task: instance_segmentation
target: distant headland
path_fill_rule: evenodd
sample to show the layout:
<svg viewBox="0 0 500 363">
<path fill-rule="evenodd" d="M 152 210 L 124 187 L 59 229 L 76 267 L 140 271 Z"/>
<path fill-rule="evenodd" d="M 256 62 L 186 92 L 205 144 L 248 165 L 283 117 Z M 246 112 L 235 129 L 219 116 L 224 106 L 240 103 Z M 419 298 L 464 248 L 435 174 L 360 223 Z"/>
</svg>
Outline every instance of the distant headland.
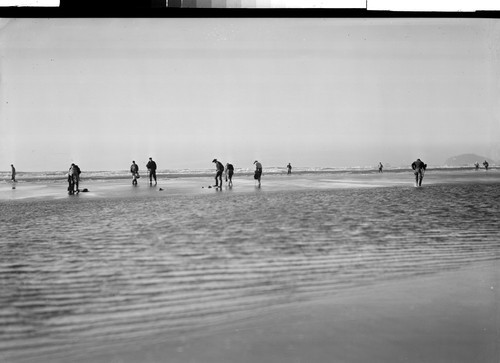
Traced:
<svg viewBox="0 0 500 363">
<path fill-rule="evenodd" d="M 445 161 L 445 165 L 450 166 L 467 166 L 472 165 L 476 162 L 477 162 L 482 165 L 482 162 L 486 160 L 489 164 L 499 164 L 499 162 L 486 157 L 475 154 L 469 153 L 467 154 L 463 154 L 456 156 L 451 157 L 449 158 Z"/>
</svg>

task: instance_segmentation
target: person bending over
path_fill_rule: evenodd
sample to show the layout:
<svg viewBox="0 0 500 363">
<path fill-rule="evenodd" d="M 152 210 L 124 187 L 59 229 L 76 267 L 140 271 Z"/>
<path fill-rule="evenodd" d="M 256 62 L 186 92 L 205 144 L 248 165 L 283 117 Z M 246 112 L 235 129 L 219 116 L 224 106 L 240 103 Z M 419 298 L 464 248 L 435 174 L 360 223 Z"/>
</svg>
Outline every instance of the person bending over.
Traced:
<svg viewBox="0 0 500 363">
<path fill-rule="evenodd" d="M 222 187 L 222 174 L 224 170 L 224 167 L 222 163 L 216 159 L 212 160 L 214 161 L 212 162 L 216 164 L 216 166 L 215 185 L 213 186 L 218 187 Z"/>
<path fill-rule="evenodd" d="M 226 165 L 226 182 L 230 182 L 227 184 L 231 187 L 233 185 L 232 181 L 232 177 L 234 173 L 234 167 L 232 164 L 228 163 Z"/>
<path fill-rule="evenodd" d="M 411 166 L 414 171 L 415 179 L 416 186 L 421 186 L 425 171 L 427 166 L 424 162 L 419 159 L 418 159 L 412 163 Z"/>
<path fill-rule="evenodd" d="M 256 160 L 254 163 L 256 167 L 254 175 L 254 179 L 258 181 L 258 185 L 260 188 L 261 184 L 262 168 L 262 167 L 261 163 Z"/>
</svg>

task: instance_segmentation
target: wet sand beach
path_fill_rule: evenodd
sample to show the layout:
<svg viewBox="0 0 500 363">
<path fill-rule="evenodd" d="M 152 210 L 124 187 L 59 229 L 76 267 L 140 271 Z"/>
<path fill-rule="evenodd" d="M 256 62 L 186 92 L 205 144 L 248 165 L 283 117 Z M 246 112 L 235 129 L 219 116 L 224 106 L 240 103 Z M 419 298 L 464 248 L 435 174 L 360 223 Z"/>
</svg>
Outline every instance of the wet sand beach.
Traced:
<svg viewBox="0 0 500 363">
<path fill-rule="evenodd" d="M 289 175 L 281 174 L 263 174 L 261 191 L 275 191 L 321 189 L 349 188 L 384 187 L 392 186 L 409 187 L 414 187 L 414 177 L 412 171 L 403 172 L 330 174 L 326 173 L 302 173 Z M 214 182 L 213 177 L 187 177 L 177 176 L 172 178 L 159 178 L 157 185 L 150 186 L 146 177 L 140 178 L 138 187 L 133 187 L 130 180 L 121 178 L 115 179 L 87 180 L 83 176 L 80 186 L 80 190 L 87 188 L 89 193 L 80 193 L 77 197 L 95 198 L 144 197 L 151 196 L 161 188 L 161 193 L 154 196 L 174 194 L 203 194 L 212 193 L 222 190 L 213 188 Z M 69 197 L 66 192 L 67 182 L 63 179 L 58 181 L 53 179 L 49 182 L 39 181 L 29 181 L 16 183 L 14 190 L 10 182 L 0 183 L 0 200 L 37 199 L 60 199 Z M 500 181 L 500 170 L 491 170 L 487 172 L 466 170 L 467 171 L 451 171 L 427 172 L 424 179 L 423 187 L 443 183 L 454 184 L 496 182 Z M 249 175 L 235 175 L 233 188 L 229 188 L 224 181 L 222 191 L 229 191 L 233 193 L 256 192 L 256 181 Z"/>
<path fill-rule="evenodd" d="M 293 304 L 215 329 L 208 329 L 193 336 L 183 336 L 154 345 L 137 346 L 99 356 L 83 358 L 82 362 L 112 362 L 231 363 L 267 362 L 271 363 L 304 362 L 314 363 L 335 362 L 366 363 L 409 362 L 419 363 L 424 362 L 498 362 L 500 358 L 499 332 L 500 316 L 500 261 L 495 261 L 474 264 L 454 271 L 387 282 L 350 289 L 330 298 L 299 304 Z"/>
<path fill-rule="evenodd" d="M 414 188 L 412 173 L 264 175 L 261 189 L 250 176 L 234 178 L 234 188 L 210 189 L 214 178 L 194 177 L 159 179 L 155 188 L 142 178 L 136 188 L 126 179 L 82 180 L 80 186 L 90 191 L 69 197 L 65 181 L 18 182 L 14 190 L 6 183 L 0 185 L 0 361 L 9 363 L 34 362 L 202 362 L 498 362 L 499 298 L 500 183 L 498 170 L 486 173 L 447 171 L 426 174 L 422 188 Z"/>
</svg>

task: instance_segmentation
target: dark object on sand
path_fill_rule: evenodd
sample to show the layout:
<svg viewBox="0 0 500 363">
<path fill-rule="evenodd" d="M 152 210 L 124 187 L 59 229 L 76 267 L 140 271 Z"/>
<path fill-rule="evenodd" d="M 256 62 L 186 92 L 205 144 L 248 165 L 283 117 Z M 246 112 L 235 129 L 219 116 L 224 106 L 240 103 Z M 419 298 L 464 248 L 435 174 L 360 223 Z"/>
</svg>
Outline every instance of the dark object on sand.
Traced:
<svg viewBox="0 0 500 363">
<path fill-rule="evenodd" d="M 85 187 L 82 191 L 81 189 L 81 192 L 88 192 L 90 191 L 86 188 Z"/>
</svg>

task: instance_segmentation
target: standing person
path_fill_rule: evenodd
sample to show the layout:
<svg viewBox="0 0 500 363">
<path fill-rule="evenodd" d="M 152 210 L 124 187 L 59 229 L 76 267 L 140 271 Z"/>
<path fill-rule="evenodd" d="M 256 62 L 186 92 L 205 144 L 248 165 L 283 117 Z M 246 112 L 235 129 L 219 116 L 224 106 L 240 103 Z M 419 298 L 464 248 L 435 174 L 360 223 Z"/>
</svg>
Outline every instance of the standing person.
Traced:
<svg viewBox="0 0 500 363">
<path fill-rule="evenodd" d="M 73 173 L 73 164 L 72 164 L 69 169 L 67 174 L 68 188 L 68 193 L 69 195 L 73 195 L 74 194 L 74 190 Z"/>
<path fill-rule="evenodd" d="M 81 172 L 80 168 L 76 164 L 72 163 L 70 168 L 69 171 L 72 181 L 72 194 L 81 192 L 79 190 L 79 179 Z"/>
<path fill-rule="evenodd" d="M 217 183 L 213 186 L 217 187 L 219 186 L 222 188 L 222 174 L 224 170 L 224 167 L 222 163 L 216 159 L 215 158 L 212 162 L 216 164 L 216 168 L 215 183 Z M 219 184 L 220 181 L 220 185 Z"/>
<path fill-rule="evenodd" d="M 292 167 L 290 163 L 288 163 L 287 168 L 287 174 L 290 175 L 292 171 Z"/>
<path fill-rule="evenodd" d="M 132 164 L 130 168 L 130 171 L 132 175 L 133 180 L 132 181 L 132 185 L 137 185 L 137 179 L 140 178 L 139 173 L 139 168 L 135 161 L 132 161 Z"/>
<path fill-rule="evenodd" d="M 16 181 L 16 170 L 13 164 L 11 164 L 11 179 L 14 184 Z"/>
<path fill-rule="evenodd" d="M 414 171 L 415 177 L 416 186 L 421 186 L 425 171 L 427 166 L 424 162 L 419 159 L 418 159 L 412 163 L 411 166 Z"/>
<path fill-rule="evenodd" d="M 473 165 L 475 166 L 475 170 L 478 170 L 479 168 L 479 163 L 477 162 Z"/>
<path fill-rule="evenodd" d="M 254 163 L 256 167 L 254 175 L 254 179 L 258 180 L 258 187 L 262 186 L 261 185 L 262 167 L 261 163 L 256 160 Z"/>
<path fill-rule="evenodd" d="M 230 181 L 229 182 L 228 184 L 231 188 L 233 184 L 232 181 L 232 177 L 234 173 L 234 167 L 232 164 L 228 163 L 226 165 L 226 182 Z"/>
<path fill-rule="evenodd" d="M 69 182 L 68 191 L 70 195 L 72 195 L 76 192 L 77 193 L 79 193 L 79 177 L 81 173 L 80 169 L 76 164 L 72 163 L 69 169 L 68 174 L 68 184 Z"/>
<path fill-rule="evenodd" d="M 74 175 L 74 183 L 76 188 L 76 192 L 78 193 L 80 192 L 79 187 L 79 183 L 81 171 L 78 165 L 74 164 L 74 168 L 76 172 Z"/>
<path fill-rule="evenodd" d="M 483 166 L 484 166 L 486 170 L 488 170 L 489 164 L 486 160 L 483 162 Z"/>
<path fill-rule="evenodd" d="M 148 170 L 149 174 L 150 185 L 152 185 L 152 181 L 154 178 L 155 184 L 156 185 L 157 185 L 157 181 L 156 172 L 157 166 L 156 164 L 151 157 L 150 157 L 148 162 L 146 166 Z"/>
<path fill-rule="evenodd" d="M 384 172 L 381 170 L 383 170 L 383 166 L 381 162 L 380 161 L 378 167 L 379 173 L 380 173 Z"/>
</svg>

